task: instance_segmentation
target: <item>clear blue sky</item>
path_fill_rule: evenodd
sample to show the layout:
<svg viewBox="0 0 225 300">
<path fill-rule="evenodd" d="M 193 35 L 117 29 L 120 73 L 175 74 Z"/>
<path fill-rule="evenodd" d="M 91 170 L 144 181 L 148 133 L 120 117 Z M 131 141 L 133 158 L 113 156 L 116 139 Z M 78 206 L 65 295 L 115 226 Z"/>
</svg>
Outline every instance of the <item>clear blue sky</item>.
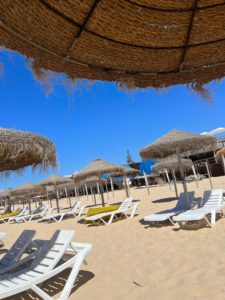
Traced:
<svg viewBox="0 0 225 300">
<path fill-rule="evenodd" d="M 210 84 L 209 88 L 213 91 L 213 100 L 210 104 L 192 93 L 183 86 L 173 87 L 160 94 L 151 89 L 126 92 L 118 90 L 114 83 L 99 82 L 92 84 L 85 83 L 76 87 L 73 93 L 69 93 L 62 84 L 55 84 L 54 89 L 50 95 L 46 96 L 44 89 L 40 86 L 26 66 L 24 57 L 11 52 L 1 51 L 0 60 L 5 67 L 0 79 L 0 97 L 1 101 L 0 114 L 0 126 L 36 132 L 44 135 L 53 141 L 56 145 L 59 168 L 56 173 L 66 175 L 82 168 L 95 158 L 99 157 L 115 163 L 124 163 L 126 158 L 126 152 L 128 148 L 136 162 L 140 160 L 138 150 L 172 129 L 178 129 L 198 133 L 214 129 L 218 127 L 225 127 L 225 103 L 224 99 L 225 83 L 215 84 Z M 21 176 L 11 176 L 6 179 L 0 179 L 0 189 L 16 186 L 28 181 L 35 183 L 53 172 L 44 173 L 46 174 L 34 173 L 28 170 Z"/>
</svg>

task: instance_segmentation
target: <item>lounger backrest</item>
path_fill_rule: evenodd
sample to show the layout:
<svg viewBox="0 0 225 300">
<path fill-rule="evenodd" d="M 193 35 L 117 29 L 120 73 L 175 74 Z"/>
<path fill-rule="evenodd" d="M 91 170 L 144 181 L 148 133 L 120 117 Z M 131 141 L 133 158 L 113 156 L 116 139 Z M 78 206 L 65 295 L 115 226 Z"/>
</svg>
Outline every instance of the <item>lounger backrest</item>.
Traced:
<svg viewBox="0 0 225 300">
<path fill-rule="evenodd" d="M 71 211 L 75 211 L 79 209 L 82 205 L 82 202 L 81 201 L 77 201 L 71 209 Z"/>
<path fill-rule="evenodd" d="M 41 205 L 43 206 L 38 206 L 32 213 L 32 214 L 36 214 L 42 212 L 45 207 L 46 206 Z"/>
<path fill-rule="evenodd" d="M 221 189 L 217 189 L 213 190 L 205 191 L 203 197 L 202 206 L 205 207 L 209 208 L 214 207 L 219 207 L 221 205 L 223 198 L 223 190 Z"/>
<path fill-rule="evenodd" d="M 123 211 L 128 209 L 131 205 L 133 200 L 133 198 L 125 198 L 125 200 L 123 200 L 119 208 L 118 209 L 119 211 Z"/>
<path fill-rule="evenodd" d="M 33 271 L 36 272 L 45 273 L 54 268 L 60 260 L 64 254 L 67 248 L 69 247 L 72 240 L 74 238 L 75 232 L 71 230 L 58 230 L 54 235 L 47 245 L 40 254 L 40 258 L 38 263 L 39 264 L 34 267 Z M 37 261 L 35 258 L 36 263 L 37 265 Z"/>
<path fill-rule="evenodd" d="M 20 259 L 24 252 L 30 244 L 36 232 L 35 230 L 24 230 L 15 242 L 12 247 L 11 247 L 0 261 L 0 267 L 8 265 Z"/>
<path fill-rule="evenodd" d="M 25 211 L 26 213 L 27 207 L 24 207 L 17 216 L 21 216 L 24 215 Z"/>
<path fill-rule="evenodd" d="M 185 210 L 190 208 L 194 199 L 195 192 L 194 191 L 190 191 L 189 193 L 188 191 L 188 195 L 189 205 L 187 205 L 185 194 L 184 192 L 180 193 L 176 207 L 176 209 Z"/>
<path fill-rule="evenodd" d="M 21 269 L 14 273 L 4 274 L 0 276 L 0 280 L 3 279 L 10 279 L 10 277 L 14 277 L 22 275 L 25 280 L 38 278 L 42 276 L 52 270 L 53 270 L 64 254 L 66 250 L 70 245 L 75 234 L 75 231 L 65 230 L 58 230 L 49 241 L 47 241 L 36 251 L 35 258 L 32 263 L 25 268 Z"/>
</svg>

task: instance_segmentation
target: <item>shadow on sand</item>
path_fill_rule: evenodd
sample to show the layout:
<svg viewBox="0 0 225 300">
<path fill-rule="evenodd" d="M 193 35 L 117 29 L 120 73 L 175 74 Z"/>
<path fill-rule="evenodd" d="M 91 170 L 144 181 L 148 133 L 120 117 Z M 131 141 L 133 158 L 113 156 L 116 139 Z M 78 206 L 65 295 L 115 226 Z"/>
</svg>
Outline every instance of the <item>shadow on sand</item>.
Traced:
<svg viewBox="0 0 225 300">
<path fill-rule="evenodd" d="M 158 199 L 151 202 L 153 203 L 166 203 L 171 202 L 177 200 L 177 198 L 175 197 L 168 197 L 170 198 L 166 198 Z"/>
<path fill-rule="evenodd" d="M 67 269 L 55 276 L 41 285 L 42 289 L 46 292 L 52 297 L 62 291 L 68 277 L 71 269 Z M 72 295 L 76 290 L 89 281 L 95 276 L 92 272 L 86 271 L 81 270 L 79 273 L 77 278 L 72 289 L 71 294 Z M 24 292 L 4 299 L 8 300 L 42 300 L 42 298 L 38 296 L 34 293 L 34 292 L 30 291 L 28 292 Z"/>
</svg>

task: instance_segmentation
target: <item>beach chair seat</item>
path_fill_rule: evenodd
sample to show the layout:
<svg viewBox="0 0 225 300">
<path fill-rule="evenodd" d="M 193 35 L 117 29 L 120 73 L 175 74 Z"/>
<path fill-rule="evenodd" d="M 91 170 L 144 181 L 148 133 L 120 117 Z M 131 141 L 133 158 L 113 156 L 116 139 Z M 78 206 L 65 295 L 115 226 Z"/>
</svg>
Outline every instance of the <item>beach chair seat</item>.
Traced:
<svg viewBox="0 0 225 300">
<path fill-rule="evenodd" d="M 77 201 L 74 206 L 70 209 L 64 212 L 52 214 L 53 215 L 48 215 L 44 217 L 39 221 L 49 221 L 60 222 L 66 217 L 72 216 L 74 217 L 78 216 L 79 217 L 81 216 L 83 212 L 86 207 L 86 205 L 82 204 L 82 202 L 81 201 Z"/>
<path fill-rule="evenodd" d="M 0 223 L 6 223 L 13 219 L 15 217 L 21 216 L 25 214 L 23 213 L 26 213 L 27 209 L 27 207 L 24 207 L 19 213 L 15 213 L 17 214 L 12 216 L 10 214 L 6 217 L 0 218 Z"/>
<path fill-rule="evenodd" d="M 191 206 L 193 202 L 195 193 L 193 192 L 195 191 L 190 191 L 192 192 L 188 192 L 188 194 L 189 204 L 186 203 L 185 193 L 180 193 L 179 197 L 177 201 L 177 205 L 173 208 L 168 210 L 166 210 L 156 213 L 150 215 L 143 218 L 144 221 L 146 222 L 150 222 L 155 223 L 162 222 L 168 220 L 174 225 L 174 221 L 173 221 L 172 217 L 189 209 L 190 209 Z"/>
<path fill-rule="evenodd" d="M 221 189 L 214 189 L 216 190 L 206 191 L 205 190 L 202 201 L 202 206 L 199 208 L 193 210 L 189 210 L 185 212 L 173 217 L 173 221 L 177 221 L 181 228 L 183 228 L 186 224 L 187 226 L 188 221 L 198 221 L 204 219 L 209 226 L 212 227 L 215 225 L 216 215 L 216 213 L 220 213 L 224 216 L 223 208 L 225 207 L 225 203 L 223 201 L 223 190 Z M 210 220 L 208 219 L 207 215 L 210 215 Z"/>
<path fill-rule="evenodd" d="M 67 300 L 69 296 L 80 269 L 80 267 L 86 256 L 90 251 L 92 247 L 92 244 L 73 243 L 72 240 L 75 234 L 75 231 L 65 230 L 58 230 L 48 242 L 46 242 L 39 252 L 39 257 L 35 258 L 32 262 L 23 268 L 19 269 L 14 272 L 10 272 L 0 275 L 0 299 L 15 295 L 19 293 L 31 290 L 43 299 L 48 300 L 53 299 L 53 297 L 49 296 L 46 291 L 42 287 L 42 283 L 68 268 L 72 268 L 68 278 L 58 299 Z M 65 259 L 64 255 L 69 247 L 70 251 L 70 254 L 73 253 L 72 257 Z"/>
<path fill-rule="evenodd" d="M 31 214 L 19 216 L 16 216 L 14 219 L 15 222 L 20 223 L 25 222 L 29 222 L 35 219 L 38 219 L 46 215 L 50 209 L 50 206 L 47 204 L 43 205 L 42 207 L 38 208 Z"/>
<path fill-rule="evenodd" d="M 136 211 L 138 204 L 133 202 L 133 198 L 126 198 L 121 204 L 119 208 L 116 210 L 108 212 L 98 214 L 86 217 L 85 220 L 86 221 L 96 224 L 98 224 L 102 223 L 106 225 L 110 225 L 113 221 L 115 219 L 119 219 L 117 218 L 121 215 L 126 217 L 127 218 L 132 218 L 134 215 Z M 109 216 L 108 220 L 105 219 Z"/>
</svg>

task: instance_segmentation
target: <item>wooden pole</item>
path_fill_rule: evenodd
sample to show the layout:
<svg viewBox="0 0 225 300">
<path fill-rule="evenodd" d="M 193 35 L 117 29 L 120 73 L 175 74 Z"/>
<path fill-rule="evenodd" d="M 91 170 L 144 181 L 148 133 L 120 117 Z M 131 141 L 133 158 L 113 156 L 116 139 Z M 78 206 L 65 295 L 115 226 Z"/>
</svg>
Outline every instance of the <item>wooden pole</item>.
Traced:
<svg viewBox="0 0 225 300">
<path fill-rule="evenodd" d="M 171 190 L 171 184 L 169 176 L 167 169 L 164 169 L 166 176 L 169 186 L 170 190 Z"/>
<path fill-rule="evenodd" d="M 114 189 L 113 180 L 111 176 L 110 178 L 111 189 L 113 196 L 114 199 Z"/>
<path fill-rule="evenodd" d="M 192 170 L 195 178 L 196 186 L 198 187 L 197 175 L 196 172 L 194 164 L 192 166 Z"/>
<path fill-rule="evenodd" d="M 107 183 L 106 181 L 105 185 L 107 194 L 107 199 L 109 200 L 108 188 Z"/>
<path fill-rule="evenodd" d="M 173 181 L 175 190 L 176 197 L 178 198 L 178 193 L 176 181 L 176 178 L 175 173 L 173 168 L 171 171 L 173 177 Z"/>
<path fill-rule="evenodd" d="M 149 196 L 150 194 L 150 190 L 148 181 L 145 171 L 143 171 L 145 182 L 147 188 L 147 192 Z"/>
<path fill-rule="evenodd" d="M 55 192 L 56 202 L 57 211 L 59 214 L 60 209 L 59 208 L 59 195 L 57 189 L 56 184 L 55 182 L 54 187 Z"/>
<path fill-rule="evenodd" d="M 207 171 L 210 184 L 211 188 L 212 189 L 213 189 L 213 185 L 212 184 L 210 172 L 208 162 L 205 162 L 205 164 Z"/>
<path fill-rule="evenodd" d="M 129 198 L 129 192 L 127 187 L 126 176 L 123 176 L 123 179 L 125 191 L 125 197 Z"/>
<path fill-rule="evenodd" d="M 88 195 L 88 191 L 87 184 L 85 184 L 85 189 L 87 197 L 87 200 L 89 200 Z"/>
<path fill-rule="evenodd" d="M 179 166 L 181 177 L 182 182 L 185 195 L 186 204 L 189 206 L 190 206 L 188 195 L 188 192 L 186 183 L 184 174 L 184 170 L 180 154 L 178 147 L 176 150 Z"/>
</svg>

